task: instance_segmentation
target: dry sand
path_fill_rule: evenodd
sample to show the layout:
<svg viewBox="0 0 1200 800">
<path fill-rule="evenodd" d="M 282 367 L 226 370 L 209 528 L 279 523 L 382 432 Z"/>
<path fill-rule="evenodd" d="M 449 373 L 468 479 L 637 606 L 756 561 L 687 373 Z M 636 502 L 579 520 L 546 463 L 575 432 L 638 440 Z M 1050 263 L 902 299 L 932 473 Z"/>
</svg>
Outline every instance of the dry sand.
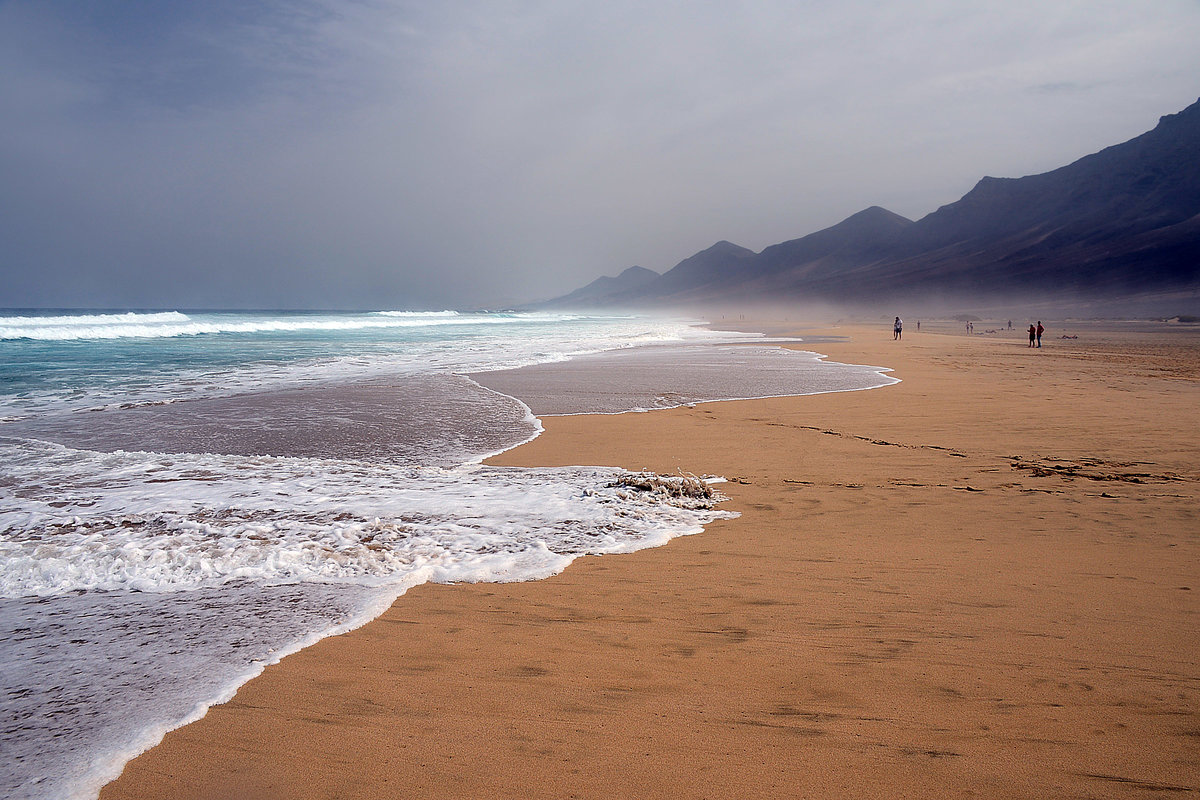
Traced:
<svg viewBox="0 0 1200 800">
<path fill-rule="evenodd" d="M 909 330 L 898 344 L 887 325 L 827 330 L 853 339 L 818 347 L 837 361 L 894 366 L 899 385 L 865 392 L 711 404 L 645 414 L 549 418 L 544 436 L 495 460 L 510 465 L 596 464 L 725 475 L 729 508 L 743 515 L 652 551 L 579 560 L 559 577 L 534 583 L 419 587 L 369 625 L 287 657 L 198 722 L 170 734 L 103 791 L 103 798 L 341 797 L 567 798 L 924 797 L 1176 797 L 1200 790 L 1200 332 L 1181 328 L 1129 329 L 1075 326 L 1079 340 L 1060 340 L 1062 325 L 1051 325 L 1042 350 L 1026 349 L 1021 332 L 977 336 Z"/>
</svg>

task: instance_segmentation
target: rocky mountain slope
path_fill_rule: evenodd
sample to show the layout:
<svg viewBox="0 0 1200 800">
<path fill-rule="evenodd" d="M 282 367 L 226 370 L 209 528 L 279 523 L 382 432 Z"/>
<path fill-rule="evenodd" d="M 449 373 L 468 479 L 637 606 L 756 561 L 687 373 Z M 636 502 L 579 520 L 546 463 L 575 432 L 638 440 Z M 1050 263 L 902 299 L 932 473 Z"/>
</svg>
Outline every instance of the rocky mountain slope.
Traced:
<svg viewBox="0 0 1200 800">
<path fill-rule="evenodd" d="M 659 277 L 648 270 L 599 281 L 552 302 L 555 306 L 651 306 L 782 299 L 854 302 L 911 297 L 957 299 L 981 295 L 1011 298 L 1052 295 L 1079 298 L 1107 298 L 1159 292 L 1195 291 L 1200 282 L 1200 100 L 1179 113 L 1163 117 L 1152 131 L 1047 173 L 1012 179 L 985 177 L 965 196 L 914 222 L 879 207 L 868 208 L 827 229 L 754 252 L 724 240 L 690 257 Z"/>
</svg>

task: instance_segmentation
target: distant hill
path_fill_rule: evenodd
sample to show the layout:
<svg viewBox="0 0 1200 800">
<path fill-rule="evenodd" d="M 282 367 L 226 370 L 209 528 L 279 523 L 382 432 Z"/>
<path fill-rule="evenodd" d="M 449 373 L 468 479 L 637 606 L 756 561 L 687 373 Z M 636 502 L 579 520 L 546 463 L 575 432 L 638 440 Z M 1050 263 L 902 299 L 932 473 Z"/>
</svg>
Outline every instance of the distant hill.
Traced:
<svg viewBox="0 0 1200 800">
<path fill-rule="evenodd" d="M 658 276 L 646 269 L 626 285 L 594 284 L 551 302 L 559 307 L 583 291 L 588 306 L 651 306 L 779 299 L 853 302 L 912 297 L 958 299 L 987 295 L 999 298 L 1055 296 L 1098 299 L 1200 289 L 1200 100 L 1179 113 L 1163 117 L 1152 131 L 1047 173 L 1014 179 L 985 177 L 965 196 L 914 222 L 879 207 L 868 208 L 827 229 L 769 247 L 758 253 L 722 240 Z"/>
<path fill-rule="evenodd" d="M 660 273 L 638 266 L 631 266 L 615 277 L 603 276 L 583 287 L 563 296 L 539 305 L 544 308 L 584 308 L 607 305 L 620 304 L 623 298 L 626 302 L 634 302 L 640 295 L 640 291 L 660 277 Z"/>
<path fill-rule="evenodd" d="M 755 274 L 754 266 L 755 252 L 727 241 L 720 241 L 710 247 L 684 260 L 662 275 L 660 279 L 649 287 L 649 291 L 662 295 L 682 298 L 695 294 L 719 293 L 732 285 L 739 285 L 753 278 Z"/>
</svg>

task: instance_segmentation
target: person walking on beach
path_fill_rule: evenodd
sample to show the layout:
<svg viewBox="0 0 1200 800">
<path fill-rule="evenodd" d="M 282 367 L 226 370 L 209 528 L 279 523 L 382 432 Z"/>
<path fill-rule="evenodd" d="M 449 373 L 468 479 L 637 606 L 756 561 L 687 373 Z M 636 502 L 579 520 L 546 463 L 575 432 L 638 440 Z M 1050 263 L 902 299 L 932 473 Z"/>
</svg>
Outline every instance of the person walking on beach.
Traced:
<svg viewBox="0 0 1200 800">
<path fill-rule="evenodd" d="M 1041 338 L 1044 331 L 1041 321 L 1037 321 L 1036 333 L 1037 347 L 1040 348 L 1041 346 Z"/>
<path fill-rule="evenodd" d="M 1035 341 L 1036 331 L 1035 326 L 1031 323 L 1028 329 L 1029 339 L 1029 347 L 1034 347 Z"/>
<path fill-rule="evenodd" d="M 894 326 L 893 333 L 894 331 L 894 340 L 900 340 L 902 337 L 902 330 L 903 324 L 901 318 L 897 316 L 895 317 Z"/>
</svg>

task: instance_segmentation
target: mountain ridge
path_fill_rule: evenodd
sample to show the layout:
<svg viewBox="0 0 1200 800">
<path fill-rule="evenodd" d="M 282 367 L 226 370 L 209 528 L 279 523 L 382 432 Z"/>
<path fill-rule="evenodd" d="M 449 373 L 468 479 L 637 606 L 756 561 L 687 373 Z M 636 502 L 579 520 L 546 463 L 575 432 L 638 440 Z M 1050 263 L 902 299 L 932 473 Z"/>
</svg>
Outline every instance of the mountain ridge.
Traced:
<svg viewBox="0 0 1200 800">
<path fill-rule="evenodd" d="M 1014 178 L 983 177 L 963 196 L 914 221 L 873 205 L 827 228 L 764 248 L 759 254 L 723 240 L 682 261 L 659 277 L 586 296 L 587 306 L 653 306 L 776 299 L 834 302 L 867 302 L 903 297 L 1023 296 L 1033 294 L 1089 297 L 1200 289 L 1200 100 L 1177 113 L 1163 116 L 1152 130 L 1044 173 Z M 572 293 L 548 302 L 558 305 Z"/>
</svg>

